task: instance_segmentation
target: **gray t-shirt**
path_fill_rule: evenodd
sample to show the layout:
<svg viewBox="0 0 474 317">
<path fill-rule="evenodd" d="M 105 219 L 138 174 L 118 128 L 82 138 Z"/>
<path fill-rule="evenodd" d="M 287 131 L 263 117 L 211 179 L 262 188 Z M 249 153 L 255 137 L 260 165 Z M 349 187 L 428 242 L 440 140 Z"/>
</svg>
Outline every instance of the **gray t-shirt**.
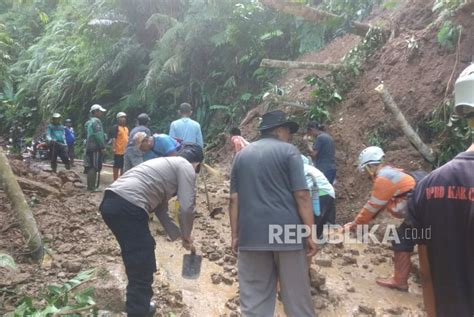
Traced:
<svg viewBox="0 0 474 317">
<path fill-rule="evenodd" d="M 254 251 L 266 251 L 299 250 L 303 249 L 303 243 L 269 244 L 269 225 L 293 225 L 302 223 L 298 211 L 293 192 L 307 188 L 301 155 L 297 148 L 290 144 L 274 138 L 264 138 L 250 144 L 238 153 L 233 164 L 231 176 L 231 193 L 238 193 L 238 204 L 239 250 Z"/>
<path fill-rule="evenodd" d="M 326 171 L 336 169 L 335 156 L 335 144 L 332 138 L 329 134 L 323 132 L 317 137 L 314 143 L 313 147 L 314 151 L 317 151 L 317 155 L 315 160 L 313 160 L 315 167 L 324 173 Z"/>
<path fill-rule="evenodd" d="M 180 205 L 180 211 L 179 216 L 181 232 L 183 237 L 189 238 L 192 229 L 195 203 L 196 189 L 195 185 L 196 175 L 194 168 L 187 160 L 181 157 L 166 157 L 149 160 L 129 170 L 113 183 L 106 190 L 112 191 L 126 200 L 150 213 L 156 209 L 162 212 L 167 212 L 167 208 L 168 200 L 176 194 Z"/>
</svg>

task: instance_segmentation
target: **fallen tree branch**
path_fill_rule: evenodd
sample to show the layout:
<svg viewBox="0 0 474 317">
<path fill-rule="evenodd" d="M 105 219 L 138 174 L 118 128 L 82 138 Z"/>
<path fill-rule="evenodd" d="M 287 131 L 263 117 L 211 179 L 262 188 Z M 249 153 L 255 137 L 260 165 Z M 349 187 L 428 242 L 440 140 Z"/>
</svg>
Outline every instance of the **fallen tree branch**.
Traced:
<svg viewBox="0 0 474 317">
<path fill-rule="evenodd" d="M 388 91 L 389 90 L 385 89 L 383 83 L 374 89 L 382 96 L 383 101 L 385 105 L 390 111 L 393 115 L 398 124 L 405 135 L 409 140 L 428 162 L 433 163 L 435 160 L 435 156 L 433 150 L 424 143 L 408 122 Z"/>
<path fill-rule="evenodd" d="M 286 61 L 269 59 L 263 59 L 259 67 L 270 68 L 296 69 L 322 70 L 320 71 L 333 71 L 342 68 L 343 64 L 329 64 L 309 62 L 290 61 Z"/>
<path fill-rule="evenodd" d="M 344 21 L 344 17 L 328 12 L 324 11 L 308 6 L 283 0 L 260 0 L 261 3 L 267 6 L 292 15 L 299 16 L 308 21 L 315 22 L 324 22 L 329 20 L 333 20 L 340 21 L 342 24 Z M 365 36 L 371 27 L 371 25 L 353 21 L 350 23 L 350 27 L 349 32 L 356 35 L 363 37 Z"/>
<path fill-rule="evenodd" d="M 285 96 L 281 96 L 273 93 L 268 93 L 262 98 L 266 101 L 268 101 L 280 106 L 284 106 L 287 107 L 300 109 L 305 111 L 310 109 L 310 108 L 306 103 L 298 101 L 296 101 L 293 99 Z"/>
<path fill-rule="evenodd" d="M 13 214 L 18 221 L 24 239 L 28 248 L 29 254 L 35 262 L 40 262 L 43 256 L 44 251 L 41 236 L 32 212 L 18 183 L 9 164 L 7 157 L 0 147 L 0 183 L 3 185 L 6 195 L 12 204 L 12 210 Z"/>
</svg>

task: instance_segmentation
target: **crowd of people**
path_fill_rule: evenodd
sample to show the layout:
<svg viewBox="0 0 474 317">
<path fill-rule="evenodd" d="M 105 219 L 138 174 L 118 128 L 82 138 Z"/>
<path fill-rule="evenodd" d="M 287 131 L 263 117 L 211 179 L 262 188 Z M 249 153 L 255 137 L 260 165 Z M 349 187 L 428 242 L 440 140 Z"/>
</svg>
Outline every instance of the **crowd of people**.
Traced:
<svg viewBox="0 0 474 317">
<path fill-rule="evenodd" d="M 243 316 L 273 316 L 278 291 L 288 316 L 315 316 L 308 273 L 312 258 L 318 251 L 318 246 L 312 237 L 323 235 L 324 224 L 336 224 L 335 191 L 334 186 L 336 179 L 335 142 L 319 122 L 309 122 L 306 132 L 307 146 L 300 151 L 290 140 L 300 127 L 281 110 L 264 113 L 259 124 L 259 139 L 249 143 L 238 128 L 232 128 L 230 140 L 234 153 L 231 173 L 229 214 L 231 230 L 231 249 L 237 259 L 241 311 Z M 403 221 L 396 231 L 400 239 L 393 243 L 394 259 L 394 273 L 392 277 L 375 281 L 378 285 L 408 292 L 408 278 L 411 266 L 411 255 L 416 244 L 426 246 L 433 289 L 424 289 L 426 309 L 435 311 L 438 316 L 472 316 L 474 312 L 474 249 L 471 244 L 474 239 L 474 142 L 470 148 L 442 167 L 428 174 L 411 172 L 386 164 L 384 150 L 373 145 L 361 151 L 358 161 L 359 171 L 369 177 L 373 184 L 370 197 L 352 222 L 345 224 L 343 231 L 354 231 L 358 226 L 368 224 L 384 210 Z M 128 316 L 151 316 L 154 312 L 152 281 L 156 269 L 155 242 L 148 227 L 149 215 L 155 214 L 172 241 L 181 237 L 184 249 L 195 251 L 192 235 L 196 193 L 196 176 L 204 159 L 202 135 L 199 124 L 191 119 L 191 106 L 185 102 L 178 110 L 182 118 L 171 123 L 169 134 L 152 134 L 147 126 L 150 119 L 145 113 L 138 116 L 138 125 L 128 133 L 125 113 L 117 113 L 117 125 L 113 127 L 112 140 L 114 152 L 114 183 L 106 189 L 100 209 L 103 218 L 120 245 L 128 279 L 126 304 Z M 88 170 L 88 190 L 96 190 L 95 172 L 100 171 L 105 141 L 100 116 L 106 110 L 98 104 L 91 107 L 91 118 L 87 123 L 86 166 Z M 474 131 L 474 66 L 469 66 L 455 83 L 455 112 L 468 120 L 470 127 Z M 53 151 L 70 167 L 69 155 L 71 151 L 59 115 L 55 114 L 48 129 L 48 137 Z M 271 227 L 299 226 L 305 227 L 304 239 L 271 243 Z M 179 203 L 179 227 L 169 215 L 168 201 L 176 195 Z M 413 228 L 431 231 L 431 238 L 412 237 Z M 55 158 L 51 163 L 54 171 L 57 163 Z"/>
</svg>

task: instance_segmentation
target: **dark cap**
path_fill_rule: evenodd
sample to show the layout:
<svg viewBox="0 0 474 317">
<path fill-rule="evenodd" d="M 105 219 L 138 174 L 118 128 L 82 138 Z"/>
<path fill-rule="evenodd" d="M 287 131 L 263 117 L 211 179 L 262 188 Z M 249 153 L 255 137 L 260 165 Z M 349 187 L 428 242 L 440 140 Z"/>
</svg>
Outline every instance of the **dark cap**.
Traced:
<svg viewBox="0 0 474 317">
<path fill-rule="evenodd" d="M 288 126 L 292 134 L 297 132 L 300 126 L 296 122 L 288 120 L 286 114 L 282 111 L 276 110 L 274 111 L 268 112 L 263 115 L 259 128 L 260 131 L 266 130 L 282 126 Z"/>
<path fill-rule="evenodd" d="M 177 154 L 179 156 L 184 158 L 189 161 L 187 162 L 194 163 L 200 163 L 202 162 L 204 158 L 203 154 L 203 150 L 201 146 L 197 144 L 193 143 L 183 143 L 180 149 Z"/>
<path fill-rule="evenodd" d="M 321 127 L 321 126 L 318 122 L 314 121 L 312 121 L 308 123 L 307 128 L 308 129 L 314 128 L 315 129 L 320 129 Z"/>
</svg>

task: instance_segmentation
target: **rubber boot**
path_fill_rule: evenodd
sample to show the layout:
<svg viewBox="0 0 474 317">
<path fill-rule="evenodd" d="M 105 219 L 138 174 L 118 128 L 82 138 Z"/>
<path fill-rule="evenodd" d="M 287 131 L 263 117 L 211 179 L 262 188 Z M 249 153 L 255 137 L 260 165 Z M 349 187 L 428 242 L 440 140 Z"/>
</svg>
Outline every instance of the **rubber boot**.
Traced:
<svg viewBox="0 0 474 317">
<path fill-rule="evenodd" d="M 52 163 L 51 166 L 52 171 L 53 173 L 57 173 L 57 164 Z"/>
<path fill-rule="evenodd" d="M 87 190 L 93 192 L 91 191 L 95 191 L 96 187 L 96 179 L 97 173 L 95 169 L 93 168 L 88 168 L 87 175 Z"/>
<path fill-rule="evenodd" d="M 119 175 L 119 168 L 115 168 L 114 166 L 113 171 L 113 179 L 114 181 L 118 179 Z"/>
<path fill-rule="evenodd" d="M 411 252 L 406 252 L 394 251 L 394 267 L 395 269 L 393 277 L 386 279 L 380 279 L 376 280 L 376 283 L 381 286 L 396 289 L 402 291 L 408 291 L 408 279 L 411 267 L 411 258 L 410 260 Z"/>
</svg>

